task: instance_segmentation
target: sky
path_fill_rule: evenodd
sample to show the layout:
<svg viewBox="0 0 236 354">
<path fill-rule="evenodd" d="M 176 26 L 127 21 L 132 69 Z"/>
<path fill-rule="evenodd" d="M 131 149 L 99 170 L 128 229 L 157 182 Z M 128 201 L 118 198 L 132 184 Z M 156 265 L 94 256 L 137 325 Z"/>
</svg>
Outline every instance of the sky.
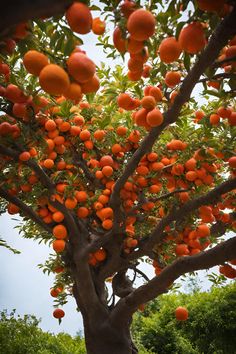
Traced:
<svg viewBox="0 0 236 354">
<path fill-rule="evenodd" d="M 22 238 L 15 227 L 18 223 L 12 219 L 7 213 L 0 217 L 0 238 L 5 239 L 10 246 L 19 250 L 21 254 L 14 254 L 7 249 L 1 247 L 0 266 L 0 282 L 1 286 L 0 295 L 0 310 L 7 309 L 9 312 L 15 308 L 18 315 L 32 314 L 41 319 L 40 327 L 45 331 L 56 333 L 64 331 L 72 335 L 74 335 L 83 329 L 82 319 L 80 314 L 76 310 L 75 300 L 71 298 L 68 303 L 63 308 L 66 314 L 60 326 L 57 321 L 52 317 L 53 307 L 53 299 L 50 295 L 50 289 L 52 286 L 54 279 L 53 275 L 48 276 L 39 269 L 37 265 L 44 262 L 47 258 L 51 250 L 47 245 L 37 243 L 31 240 Z M 101 61 L 106 60 L 101 46 L 95 46 L 96 40 L 96 36 L 91 33 L 82 37 L 85 44 L 80 47 L 86 50 L 88 56 L 99 66 Z M 202 289 L 209 289 L 209 283 L 205 278 L 205 272 L 201 272 L 199 278 L 202 282 Z M 142 269 L 150 278 L 154 276 L 154 271 L 152 267 L 144 265 Z M 107 63 L 113 68 L 114 62 L 111 58 Z M 184 282 L 181 289 L 186 290 Z M 115 63 L 122 63 L 121 59 Z M 95 13 L 94 18 L 99 14 Z"/>
</svg>

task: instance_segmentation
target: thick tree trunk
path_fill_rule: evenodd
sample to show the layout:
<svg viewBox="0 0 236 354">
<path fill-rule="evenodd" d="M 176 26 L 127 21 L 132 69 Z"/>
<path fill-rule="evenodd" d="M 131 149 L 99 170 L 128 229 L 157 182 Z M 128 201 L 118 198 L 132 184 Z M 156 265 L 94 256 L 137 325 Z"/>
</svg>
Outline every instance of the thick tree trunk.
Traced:
<svg viewBox="0 0 236 354">
<path fill-rule="evenodd" d="M 84 324 L 85 330 L 85 339 L 87 351 L 88 354 L 137 354 L 138 350 L 137 349 L 132 341 L 130 333 L 129 325 L 125 326 L 121 328 L 116 328 L 108 321 L 101 323 L 98 319 L 98 321 L 92 324 L 88 325 Z"/>
</svg>

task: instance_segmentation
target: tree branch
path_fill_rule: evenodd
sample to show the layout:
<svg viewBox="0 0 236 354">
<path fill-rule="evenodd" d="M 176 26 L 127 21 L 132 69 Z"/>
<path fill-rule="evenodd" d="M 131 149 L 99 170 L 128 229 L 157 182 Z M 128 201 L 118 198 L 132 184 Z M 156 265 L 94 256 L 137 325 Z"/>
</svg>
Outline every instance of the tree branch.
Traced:
<svg viewBox="0 0 236 354">
<path fill-rule="evenodd" d="M 181 257 L 165 268 L 163 270 L 160 275 L 155 277 L 146 284 L 138 288 L 129 295 L 117 303 L 112 316 L 112 321 L 116 322 L 117 321 L 121 322 L 132 316 L 132 315 L 136 310 L 139 305 L 145 303 L 166 292 L 166 291 L 171 284 L 182 275 L 186 273 L 209 268 L 218 265 L 236 258 L 236 237 L 232 238 L 219 244 L 210 250 L 202 252 L 196 255 L 192 256 Z"/>
<path fill-rule="evenodd" d="M 4 37 L 4 35 L 8 35 L 11 27 L 20 23 L 25 22 L 29 20 L 41 18 L 54 16 L 59 14 L 63 14 L 66 10 L 73 2 L 72 0 L 33 0 L 35 1 L 27 0 L 20 0 L 22 1 L 14 0 L 10 0 L 6 1 L 1 1 L 0 6 L 0 13 L 5 15 L 1 17 L 0 28 L 0 37 Z"/>
<path fill-rule="evenodd" d="M 128 163 L 121 177 L 119 178 L 114 186 L 113 192 L 111 196 L 111 205 L 115 211 L 120 207 L 121 202 L 120 195 L 120 190 L 129 177 L 135 170 L 142 157 L 150 150 L 157 139 L 165 128 L 167 126 L 172 123 L 176 122 L 179 117 L 180 112 L 184 103 L 188 101 L 191 95 L 193 89 L 197 83 L 200 77 L 205 71 L 215 60 L 218 56 L 222 48 L 226 45 L 228 41 L 236 32 L 236 23 L 235 19 L 236 15 L 236 7 L 235 5 L 232 11 L 228 16 L 226 16 L 216 29 L 212 35 L 207 45 L 203 51 L 195 65 L 192 68 L 180 87 L 179 93 L 176 97 L 173 104 L 168 111 L 164 113 L 164 120 L 163 125 L 153 128 L 145 138 Z"/>
<path fill-rule="evenodd" d="M 221 184 L 206 194 L 194 199 L 187 202 L 182 206 L 177 209 L 173 209 L 167 216 L 162 218 L 162 219 L 157 226 L 148 237 L 144 239 L 143 243 L 140 241 L 140 248 L 129 255 L 129 260 L 133 260 L 145 255 L 152 249 L 154 245 L 162 241 L 164 234 L 164 228 L 174 221 L 180 221 L 190 213 L 194 211 L 200 207 L 200 206 L 218 202 L 221 198 L 221 195 L 231 191 L 236 188 L 236 177 Z"/>
<path fill-rule="evenodd" d="M 1 187 L 0 188 L 0 197 L 1 197 L 8 201 L 18 206 L 23 213 L 37 224 L 40 226 L 46 231 L 50 233 L 52 232 L 52 229 L 33 211 L 31 207 L 27 206 L 25 203 L 15 196 L 10 195 L 10 194 Z"/>
</svg>

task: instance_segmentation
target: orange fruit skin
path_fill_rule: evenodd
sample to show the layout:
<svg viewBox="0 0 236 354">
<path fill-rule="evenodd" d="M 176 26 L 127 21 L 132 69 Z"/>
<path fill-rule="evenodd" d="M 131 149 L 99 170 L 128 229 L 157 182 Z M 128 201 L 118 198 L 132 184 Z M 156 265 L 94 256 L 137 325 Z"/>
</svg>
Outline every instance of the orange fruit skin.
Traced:
<svg viewBox="0 0 236 354">
<path fill-rule="evenodd" d="M 167 64 L 176 61 L 179 57 L 182 51 L 181 47 L 179 43 L 176 39 L 175 37 L 168 37 L 162 41 L 159 47 L 159 52 L 161 61 Z"/>
<path fill-rule="evenodd" d="M 176 86 L 176 85 L 180 83 L 181 77 L 180 73 L 176 71 L 169 71 L 171 72 L 167 72 L 165 78 L 165 82 L 167 86 L 172 88 Z"/>
<path fill-rule="evenodd" d="M 184 27 L 181 31 L 178 39 L 181 47 L 183 50 L 190 54 L 195 54 L 199 52 L 204 48 L 206 44 L 206 40 L 204 32 L 201 23 L 197 22 L 193 22 Z"/>
<path fill-rule="evenodd" d="M 102 35 L 105 31 L 105 22 L 103 21 L 99 18 L 94 18 L 92 22 L 92 30 L 94 34 L 98 35 Z"/>
<path fill-rule="evenodd" d="M 39 75 L 41 71 L 45 66 L 49 64 L 49 61 L 46 55 L 35 50 L 30 50 L 24 55 L 23 59 L 23 63 L 26 69 L 29 73 L 34 75 L 39 76 Z"/>
<path fill-rule="evenodd" d="M 72 31 L 73 31 L 80 34 L 86 34 L 90 32 L 92 27 L 92 16 L 88 6 L 82 3 L 74 2 L 69 8 L 66 12 L 66 18 L 69 25 Z"/>
<path fill-rule="evenodd" d="M 67 91 L 68 87 L 69 89 L 69 83 L 70 85 L 68 74 L 59 66 L 55 64 L 49 64 L 42 69 L 39 76 L 39 82 L 42 89 L 46 92 L 52 95 L 60 95 Z"/>
<path fill-rule="evenodd" d="M 74 79 L 80 83 L 84 83 L 91 79 L 94 75 L 96 70 L 96 67 L 93 61 L 86 56 L 85 54 L 81 53 L 73 53 L 69 58 L 67 62 L 68 69 L 69 73 Z"/>
<path fill-rule="evenodd" d="M 100 86 L 99 79 L 96 74 L 93 77 L 83 84 L 81 84 L 81 88 L 83 93 L 85 94 L 90 93 L 97 92 Z"/>
<path fill-rule="evenodd" d="M 114 46 L 119 52 L 124 53 L 126 50 L 126 46 L 127 40 L 122 37 L 122 32 L 120 28 L 118 27 L 116 27 L 113 33 L 113 42 Z"/>
<path fill-rule="evenodd" d="M 59 319 L 65 316 L 65 312 L 61 309 L 55 309 L 53 312 L 53 317 L 57 318 L 58 319 Z"/>
<path fill-rule="evenodd" d="M 147 114 L 146 120 L 148 124 L 152 127 L 158 126 L 162 124 L 163 122 L 163 116 L 159 109 L 155 108 Z"/>
<path fill-rule="evenodd" d="M 71 82 L 68 89 L 64 94 L 66 98 L 77 102 L 81 100 L 82 98 L 82 93 L 81 86 L 78 84 L 73 82 L 72 84 Z"/>
<path fill-rule="evenodd" d="M 152 13 L 146 10 L 142 9 L 139 9 L 135 11 L 129 16 L 127 23 L 127 29 L 130 34 L 132 38 L 138 41 L 142 41 L 146 40 L 152 36 L 154 34 L 155 30 L 155 26 L 156 22 L 155 18 L 152 14 Z"/>
<path fill-rule="evenodd" d="M 65 247 L 65 241 L 61 239 L 56 239 L 56 240 L 52 242 L 54 243 L 52 243 L 54 251 L 60 253 L 64 251 Z"/>
<path fill-rule="evenodd" d="M 177 320 L 182 321 L 184 321 L 188 319 L 188 310 L 184 307 L 180 307 L 182 306 L 178 307 L 177 307 L 175 311 L 175 315 Z"/>
</svg>

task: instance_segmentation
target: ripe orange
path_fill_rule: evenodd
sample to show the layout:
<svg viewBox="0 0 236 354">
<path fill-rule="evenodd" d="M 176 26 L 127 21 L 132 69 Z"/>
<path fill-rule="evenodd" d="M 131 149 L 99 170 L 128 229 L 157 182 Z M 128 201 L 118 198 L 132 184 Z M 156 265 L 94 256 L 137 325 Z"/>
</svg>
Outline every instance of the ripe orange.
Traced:
<svg viewBox="0 0 236 354">
<path fill-rule="evenodd" d="M 80 139 L 83 141 L 89 140 L 91 135 L 89 131 L 90 130 L 84 129 L 86 130 L 82 130 L 79 135 Z"/>
<path fill-rule="evenodd" d="M 176 244 L 175 251 L 175 252 L 177 256 L 181 256 L 188 255 L 189 254 L 189 250 L 187 245 L 185 244 L 178 244 L 177 246 Z"/>
<path fill-rule="evenodd" d="M 236 168 L 236 156 L 233 156 L 228 159 L 228 163 L 231 168 Z"/>
<path fill-rule="evenodd" d="M 64 317 L 65 316 L 65 312 L 61 309 L 56 309 L 53 311 L 53 315 L 56 319 L 60 319 Z"/>
<path fill-rule="evenodd" d="M 41 71 L 45 66 L 49 64 L 49 61 L 46 55 L 35 50 L 30 50 L 24 55 L 23 59 L 23 63 L 26 69 L 29 73 L 34 75 L 39 76 L 39 75 Z"/>
<path fill-rule="evenodd" d="M 67 236 L 67 230 L 65 226 L 61 224 L 56 225 L 53 229 L 53 234 L 55 238 L 56 236 L 56 238 L 61 240 L 66 238 Z"/>
<path fill-rule="evenodd" d="M 82 99 L 82 91 L 81 86 L 77 83 L 73 83 L 75 82 L 71 83 L 70 84 L 67 90 L 64 94 L 64 96 L 68 99 L 78 102 Z"/>
<path fill-rule="evenodd" d="M 88 197 L 87 193 L 84 191 L 76 191 L 75 193 L 75 197 L 77 200 L 77 201 L 81 203 L 82 202 L 86 202 L 86 201 Z"/>
<path fill-rule="evenodd" d="M 41 71 L 39 77 L 39 81 L 40 85 L 44 91 L 52 95 L 60 95 L 67 91 L 69 87 L 69 78 L 67 72 L 59 66 L 55 64 L 49 64 L 44 67 Z"/>
<path fill-rule="evenodd" d="M 159 109 L 155 108 L 154 109 L 150 111 L 147 115 L 146 120 L 148 124 L 152 127 L 158 126 L 162 124 L 164 119 L 162 114 Z"/>
<path fill-rule="evenodd" d="M 102 172 L 104 176 L 109 177 L 113 174 L 113 168 L 110 166 L 105 166 L 102 168 Z"/>
<path fill-rule="evenodd" d="M 68 70 L 69 74 L 77 81 L 80 83 L 84 83 L 89 80 L 94 76 L 96 69 L 96 67 L 93 61 L 87 57 L 88 56 L 82 53 L 77 52 L 71 54 L 67 62 Z"/>
<path fill-rule="evenodd" d="M 163 96 L 162 92 L 159 87 L 150 87 L 148 94 L 149 95 L 154 97 L 156 101 L 157 102 L 161 101 Z"/>
<path fill-rule="evenodd" d="M 167 64 L 176 61 L 179 57 L 182 51 L 181 47 L 179 43 L 176 39 L 175 37 L 168 37 L 162 41 L 159 47 L 160 60 Z"/>
<path fill-rule="evenodd" d="M 94 34 L 98 35 L 102 35 L 105 31 L 105 22 L 103 21 L 98 17 L 92 20 L 92 30 Z"/>
<path fill-rule="evenodd" d="M 175 311 L 175 315 L 176 319 L 180 321 L 184 321 L 188 319 L 188 310 L 184 307 L 178 306 L 180 307 L 177 307 Z"/>
<path fill-rule="evenodd" d="M 127 29 L 130 34 L 132 38 L 138 41 L 143 41 L 148 39 L 154 34 L 155 30 L 155 26 L 156 22 L 155 18 L 152 13 L 146 10 L 142 9 L 139 9 L 135 11 L 129 16 L 127 23 Z"/>
<path fill-rule="evenodd" d="M 101 157 L 100 162 L 100 166 L 102 167 L 106 166 L 110 166 L 112 167 L 114 163 L 113 158 L 109 155 L 105 155 Z"/>
<path fill-rule="evenodd" d="M 90 11 L 87 5 L 79 2 L 74 2 L 69 8 L 66 12 L 66 18 L 70 27 L 72 31 L 82 34 L 86 34 L 90 32 L 92 27 L 92 16 Z"/>
<path fill-rule="evenodd" d="M 149 110 L 153 109 L 156 105 L 156 101 L 154 97 L 152 96 L 144 96 L 141 101 L 141 104 L 143 107 L 144 108 L 148 110 Z"/>
<path fill-rule="evenodd" d="M 220 121 L 220 116 L 217 114 L 211 114 L 209 120 L 210 118 L 210 124 L 213 125 L 218 125 Z"/>
<path fill-rule="evenodd" d="M 205 47 L 206 41 L 205 35 L 203 29 L 203 28 L 200 22 L 193 22 L 184 27 L 181 31 L 179 37 L 179 42 L 182 49 L 188 53 L 193 54 L 195 54 L 199 52 Z"/>
<path fill-rule="evenodd" d="M 111 229 L 113 225 L 113 224 L 112 220 L 108 219 L 104 220 L 102 223 L 102 227 L 107 230 Z"/>
<path fill-rule="evenodd" d="M 106 259 L 106 251 L 104 249 L 101 249 L 97 250 L 94 254 L 94 258 L 95 256 L 96 260 L 101 262 L 102 261 Z"/>
<path fill-rule="evenodd" d="M 117 98 L 117 102 L 118 106 L 126 110 L 128 110 L 132 109 L 132 102 L 133 100 L 129 94 L 125 93 L 121 93 Z"/>
<path fill-rule="evenodd" d="M 181 79 L 181 75 L 180 72 L 176 71 L 170 71 L 166 73 L 165 78 L 165 82 L 167 86 L 172 88 L 179 84 Z"/>
<path fill-rule="evenodd" d="M 52 244 L 53 246 L 54 251 L 58 253 L 64 252 L 63 251 L 65 248 L 66 243 L 65 242 L 63 239 L 57 239 L 55 240 L 54 240 Z"/>
<path fill-rule="evenodd" d="M 45 159 L 43 162 L 43 166 L 48 169 L 52 169 L 54 166 L 54 161 L 51 159 Z"/>
<path fill-rule="evenodd" d="M 97 92 L 100 86 L 99 78 L 98 78 L 96 74 L 92 77 L 92 78 L 85 82 L 86 83 L 81 84 L 81 87 L 82 93 L 86 94 L 89 93 Z"/>
<path fill-rule="evenodd" d="M 118 27 L 116 27 L 113 33 L 113 42 L 114 46 L 119 52 L 124 53 L 126 50 L 126 45 L 127 41 L 123 36 L 122 30 Z"/>
<path fill-rule="evenodd" d="M 25 161 L 24 162 L 28 161 L 31 157 L 30 153 L 27 151 L 22 152 L 19 156 L 19 160 L 21 161 Z"/>
<path fill-rule="evenodd" d="M 60 223 L 61 222 L 64 220 L 64 214 L 59 211 L 57 211 L 53 213 L 52 216 L 53 221 Z"/>
<path fill-rule="evenodd" d="M 75 198 L 66 198 L 65 203 L 66 208 L 70 209 L 74 209 L 76 207 L 77 203 L 77 199 Z"/>
</svg>

